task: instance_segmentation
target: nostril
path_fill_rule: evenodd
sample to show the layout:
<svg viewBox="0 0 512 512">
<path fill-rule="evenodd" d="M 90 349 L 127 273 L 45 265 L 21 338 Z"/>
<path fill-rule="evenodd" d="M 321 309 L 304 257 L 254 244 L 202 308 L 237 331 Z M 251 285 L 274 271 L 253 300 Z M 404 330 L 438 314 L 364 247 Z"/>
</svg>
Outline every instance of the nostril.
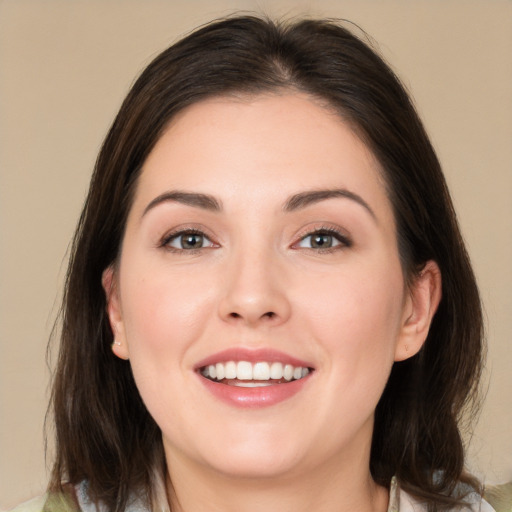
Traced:
<svg viewBox="0 0 512 512">
<path fill-rule="evenodd" d="M 261 315 L 261 318 L 265 318 L 273 319 L 275 316 L 276 318 L 276 313 L 271 311 Z M 232 312 L 228 315 L 232 318 L 237 319 L 242 318 L 242 315 L 236 312 Z"/>
</svg>

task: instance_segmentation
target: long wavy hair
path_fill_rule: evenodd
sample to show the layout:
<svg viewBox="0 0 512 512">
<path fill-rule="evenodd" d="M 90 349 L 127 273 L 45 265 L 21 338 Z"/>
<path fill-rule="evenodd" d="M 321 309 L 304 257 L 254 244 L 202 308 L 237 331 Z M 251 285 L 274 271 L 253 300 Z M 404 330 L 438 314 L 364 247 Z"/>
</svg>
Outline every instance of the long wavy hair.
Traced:
<svg viewBox="0 0 512 512">
<path fill-rule="evenodd" d="M 406 282 L 412 282 L 428 260 L 436 261 L 442 273 L 442 299 L 422 351 L 410 359 L 395 363 L 376 412 L 370 464 L 371 474 L 376 482 L 387 487 L 395 474 L 402 488 L 428 504 L 430 510 L 442 510 L 464 500 L 455 490 L 460 481 L 474 488 L 479 484 L 464 471 L 464 449 L 460 431 L 462 412 L 475 405 L 482 360 L 483 327 L 479 294 L 438 159 L 412 103 L 400 81 L 368 42 L 350 32 L 344 22 L 309 20 L 282 23 L 251 16 L 236 16 L 203 26 L 158 55 L 136 81 L 122 105 L 99 153 L 89 190 L 72 245 L 62 309 L 61 343 L 51 403 L 55 421 L 56 455 L 49 491 L 61 491 L 64 483 L 74 484 L 87 479 L 90 496 L 115 512 L 123 511 L 131 493 L 138 492 L 154 502 L 155 475 L 166 473 L 160 430 L 144 406 L 136 387 L 129 364 L 111 355 L 113 339 L 106 312 L 106 298 L 101 284 L 102 272 L 118 258 L 126 221 L 141 167 L 173 116 L 190 105 L 210 97 L 300 90 L 323 101 L 347 122 L 380 162 L 396 222 L 399 251 Z"/>
</svg>

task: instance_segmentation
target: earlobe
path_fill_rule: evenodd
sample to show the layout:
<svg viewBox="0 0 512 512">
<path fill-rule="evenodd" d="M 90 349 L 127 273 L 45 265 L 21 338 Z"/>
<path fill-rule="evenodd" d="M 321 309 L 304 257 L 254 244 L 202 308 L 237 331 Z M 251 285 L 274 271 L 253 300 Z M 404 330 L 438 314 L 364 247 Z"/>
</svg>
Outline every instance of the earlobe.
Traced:
<svg viewBox="0 0 512 512">
<path fill-rule="evenodd" d="M 427 337 L 431 323 L 440 301 L 442 293 L 442 281 L 440 269 L 434 261 L 430 260 L 426 264 L 411 286 L 409 292 L 404 309 L 404 316 L 402 322 L 401 331 L 395 351 L 395 361 L 401 361 L 410 358 L 419 352 L 423 345 Z"/>
<path fill-rule="evenodd" d="M 112 352 L 118 357 L 125 360 L 129 359 L 128 347 L 126 342 L 122 312 L 119 295 L 118 285 L 116 281 L 114 266 L 112 265 L 105 269 L 102 275 L 102 285 L 106 295 L 107 308 L 107 312 L 114 340 L 112 344 Z"/>
</svg>

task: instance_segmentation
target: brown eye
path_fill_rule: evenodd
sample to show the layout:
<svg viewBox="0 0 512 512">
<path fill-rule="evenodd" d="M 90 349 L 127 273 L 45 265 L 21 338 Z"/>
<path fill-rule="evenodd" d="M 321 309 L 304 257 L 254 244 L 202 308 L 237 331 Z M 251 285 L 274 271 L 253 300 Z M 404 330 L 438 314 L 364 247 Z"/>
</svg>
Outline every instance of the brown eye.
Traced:
<svg viewBox="0 0 512 512">
<path fill-rule="evenodd" d="M 212 247 L 213 243 L 202 233 L 198 232 L 181 232 L 173 235 L 165 241 L 165 245 L 174 249 L 183 250 L 190 250 L 199 249 L 207 247 Z"/>
<path fill-rule="evenodd" d="M 315 235 L 311 235 L 311 239 L 310 243 L 312 248 L 329 248 L 333 246 L 333 236 L 328 234 L 313 234 Z"/>
<path fill-rule="evenodd" d="M 198 234 L 186 234 L 179 237 L 181 248 L 186 249 L 195 249 L 203 246 L 203 236 Z"/>
</svg>

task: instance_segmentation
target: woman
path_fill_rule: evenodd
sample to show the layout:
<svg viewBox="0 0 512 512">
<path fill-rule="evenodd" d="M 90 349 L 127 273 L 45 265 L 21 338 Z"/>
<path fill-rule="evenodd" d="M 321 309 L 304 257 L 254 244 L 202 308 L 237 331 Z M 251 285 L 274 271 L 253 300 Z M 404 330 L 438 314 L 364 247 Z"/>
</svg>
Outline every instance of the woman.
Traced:
<svg viewBox="0 0 512 512">
<path fill-rule="evenodd" d="M 478 292 L 439 163 L 407 94 L 393 73 L 368 46 L 334 22 L 302 21 L 287 25 L 251 17 L 237 17 L 207 25 L 166 50 L 149 65 L 130 91 L 103 145 L 74 241 L 64 300 L 62 342 L 52 401 L 56 426 L 57 456 L 44 510 L 231 510 L 244 511 L 277 510 L 322 511 L 493 510 L 480 498 L 478 482 L 464 471 L 464 452 L 458 425 L 464 408 L 474 403 L 481 366 L 482 318 Z"/>
</svg>

